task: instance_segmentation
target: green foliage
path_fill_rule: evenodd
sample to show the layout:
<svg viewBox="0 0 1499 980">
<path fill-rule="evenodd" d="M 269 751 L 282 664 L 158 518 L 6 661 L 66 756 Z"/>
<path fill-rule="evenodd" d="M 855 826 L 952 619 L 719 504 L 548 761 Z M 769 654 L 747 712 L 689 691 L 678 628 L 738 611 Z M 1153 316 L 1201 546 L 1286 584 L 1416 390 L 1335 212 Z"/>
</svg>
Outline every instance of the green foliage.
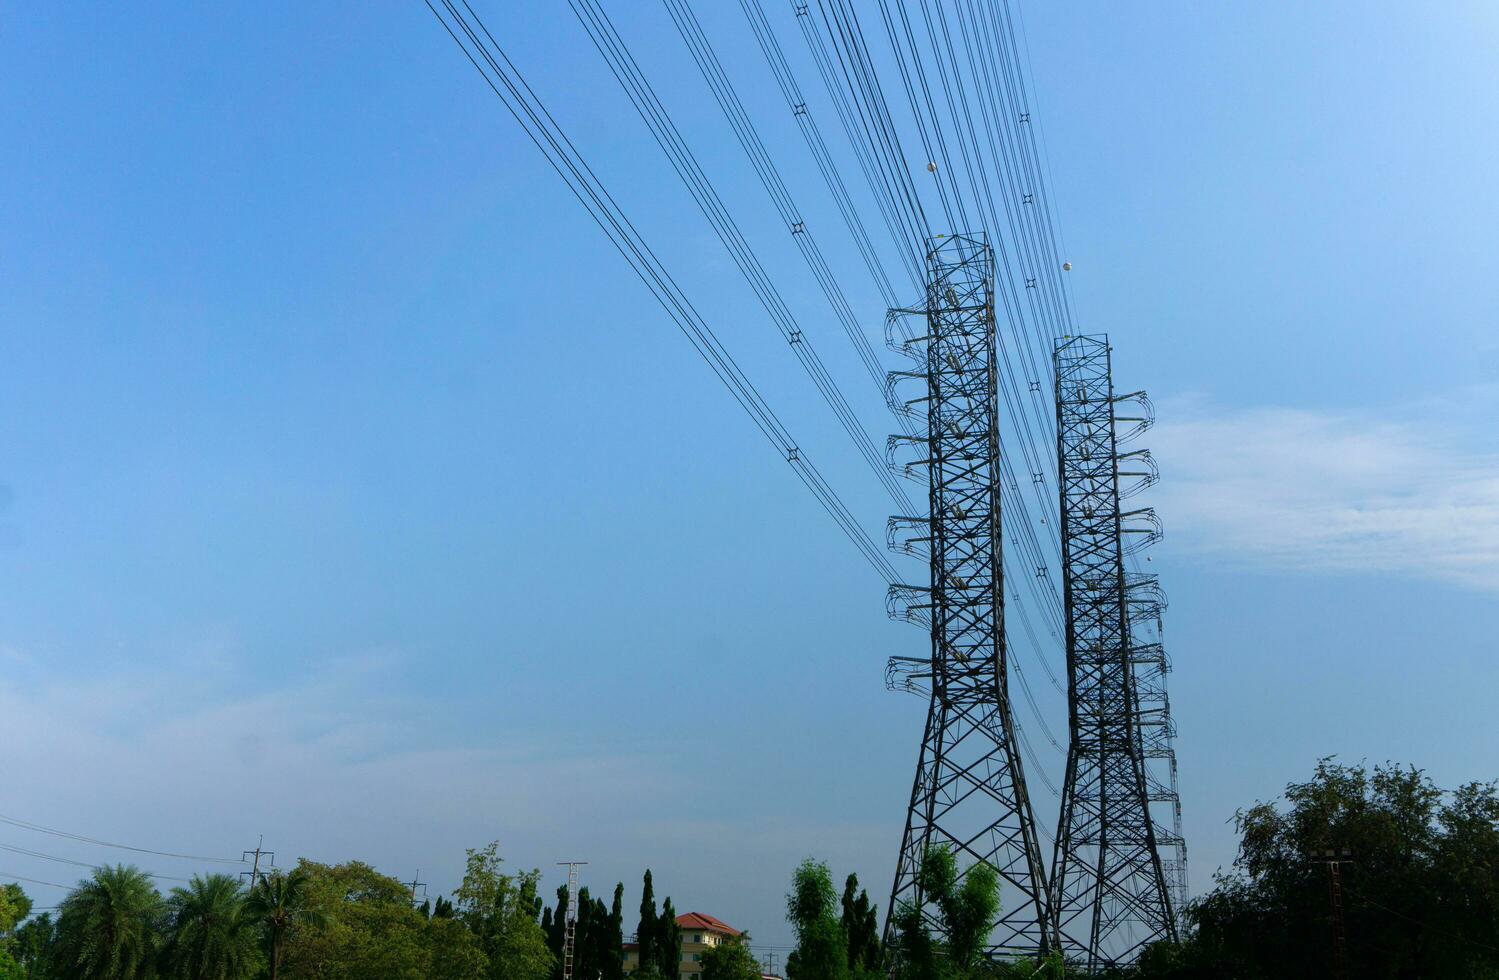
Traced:
<svg viewBox="0 0 1499 980">
<path fill-rule="evenodd" d="M 438 916 L 434 915 L 424 932 L 428 955 L 427 980 L 483 980 L 490 975 L 490 962 L 472 932 L 462 923 L 450 916 Z"/>
<path fill-rule="evenodd" d="M 642 969 L 657 964 L 657 950 L 656 941 L 658 919 L 654 895 L 652 873 L 648 867 L 644 873 L 636 937 L 638 948 L 638 962 Z"/>
<path fill-rule="evenodd" d="M 706 950 L 702 955 L 700 980 L 760 980 L 762 975 L 760 967 L 747 945 L 749 937 L 745 934 L 730 938 Z"/>
<path fill-rule="evenodd" d="M 622 919 L 623 884 L 617 882 L 607 920 L 607 925 L 601 936 L 600 968 L 601 966 L 600 980 L 623 980 L 623 944 Z"/>
<path fill-rule="evenodd" d="M 296 929 L 303 927 L 311 929 L 327 924 L 327 913 L 313 906 L 310 899 L 309 870 L 300 866 L 288 874 L 276 870 L 259 881 L 246 900 L 246 914 L 259 924 L 268 941 L 269 974 L 272 980 L 278 980 L 281 966 L 285 959 L 287 944 Z"/>
<path fill-rule="evenodd" d="M 258 922 L 246 909 L 245 897 L 237 877 L 215 873 L 206 877 L 194 876 L 187 887 L 174 888 L 167 902 L 169 935 L 165 950 L 162 974 L 172 980 L 244 980 L 258 971 L 262 963 Z"/>
<path fill-rule="evenodd" d="M 61 980 L 153 980 L 157 975 L 156 965 L 165 925 L 165 904 L 146 874 L 137 868 L 120 865 L 98 869 L 63 900 L 60 910 L 53 963 Z"/>
<path fill-rule="evenodd" d="M 682 936 L 680 927 L 676 923 L 676 913 L 670 896 L 663 901 L 662 913 L 657 922 L 655 942 L 656 964 L 663 977 L 672 977 L 678 972 L 681 961 Z"/>
<path fill-rule="evenodd" d="M 593 899 L 586 886 L 579 890 L 577 917 L 574 930 L 574 977 L 598 978 L 606 976 L 612 966 L 616 980 L 622 975 L 622 941 L 617 922 L 601 901 Z M 567 911 L 567 886 L 558 887 L 556 908 L 543 909 L 542 928 L 548 938 L 548 945 L 556 961 L 553 970 L 554 980 L 561 980 Z M 622 885 L 616 885 L 616 913 L 622 897 Z"/>
<path fill-rule="evenodd" d="M 298 876 L 299 915 L 287 932 L 281 975 L 290 980 L 353 980 L 377 976 L 394 980 L 423 980 L 429 955 L 424 933 L 428 922 L 411 906 L 407 886 L 359 861 L 330 866 L 302 860 L 293 874 Z"/>
<path fill-rule="evenodd" d="M 17 925 L 30 914 L 32 902 L 18 883 L 0 886 L 0 980 L 25 980 L 25 971 L 17 958 L 19 943 L 16 933 Z"/>
<path fill-rule="evenodd" d="M 0 886 L 0 937 L 7 937 L 15 927 L 31 913 L 32 902 L 18 883 Z"/>
<path fill-rule="evenodd" d="M 10 946 L 9 953 L 22 968 L 29 980 L 46 980 L 54 975 L 51 966 L 56 931 L 55 924 L 50 913 L 43 913 L 16 928 Z"/>
<path fill-rule="evenodd" d="M 678 976 L 681 957 L 681 932 L 675 921 L 676 915 L 670 897 L 666 898 L 660 913 L 656 911 L 652 873 L 648 868 L 644 874 L 636 937 L 639 967 L 632 976 L 636 978 L 648 977 L 648 969 L 669 979 Z M 622 901 L 622 893 L 617 887 L 615 903 L 616 908 Z"/>
<path fill-rule="evenodd" d="M 1241 842 L 1233 873 L 1219 877 L 1213 890 L 1186 909 L 1192 932 L 1181 946 L 1149 949 L 1136 966 L 1137 977 L 1264 980 L 1289 974 L 1328 975 L 1332 974 L 1329 870 L 1315 852 L 1349 850 L 1350 861 L 1341 866 L 1349 976 L 1378 980 L 1430 976 L 1474 978 L 1499 976 L 1499 791 L 1494 784 L 1470 784 L 1444 794 L 1419 769 L 1397 766 L 1346 766 L 1322 759 L 1309 781 L 1288 785 L 1285 808 L 1262 802 L 1236 815 Z"/>
<path fill-rule="evenodd" d="M 546 980 L 552 972 L 554 957 L 547 944 L 547 937 L 537 920 L 539 899 L 538 890 L 540 871 L 533 870 L 511 875 L 503 873 L 495 842 L 482 849 L 468 851 L 467 869 L 462 884 L 454 895 L 459 920 L 469 928 L 489 962 L 489 976 L 495 980 Z"/>
<path fill-rule="evenodd" d="M 803 861 L 794 872 L 791 891 L 787 896 L 787 917 L 796 934 L 797 946 L 787 959 L 788 980 L 845 980 L 849 977 L 848 944 L 838 917 L 838 901 L 828 865 L 809 858 Z"/>
<path fill-rule="evenodd" d="M 877 911 L 870 901 L 867 891 L 860 890 L 857 876 L 851 873 L 847 877 L 841 903 L 842 909 L 840 923 L 847 942 L 847 959 L 850 976 L 856 978 L 868 978 L 883 977 L 882 960 Z"/>
<path fill-rule="evenodd" d="M 935 907 L 943 938 L 940 942 L 932 937 L 918 908 L 903 906 L 896 911 L 895 929 L 899 945 L 897 958 L 901 980 L 958 980 L 994 974 L 995 970 L 984 961 L 982 954 L 992 925 L 999 911 L 998 873 L 987 863 L 974 864 L 961 876 L 954 857 L 945 847 L 933 846 L 925 851 L 917 882 L 925 899 Z"/>
<path fill-rule="evenodd" d="M 939 957 L 939 951 L 917 908 L 908 904 L 903 904 L 894 911 L 894 928 L 896 949 L 897 977 L 901 980 L 941 980 L 944 975 Z"/>
<path fill-rule="evenodd" d="M 998 874 L 991 866 L 983 862 L 973 865 L 960 881 L 955 858 L 945 847 L 931 847 L 926 852 L 918 878 L 919 888 L 938 908 L 943 925 L 946 958 L 953 973 L 960 976 L 971 972 L 978 963 L 990 930 L 999 910 Z"/>
</svg>

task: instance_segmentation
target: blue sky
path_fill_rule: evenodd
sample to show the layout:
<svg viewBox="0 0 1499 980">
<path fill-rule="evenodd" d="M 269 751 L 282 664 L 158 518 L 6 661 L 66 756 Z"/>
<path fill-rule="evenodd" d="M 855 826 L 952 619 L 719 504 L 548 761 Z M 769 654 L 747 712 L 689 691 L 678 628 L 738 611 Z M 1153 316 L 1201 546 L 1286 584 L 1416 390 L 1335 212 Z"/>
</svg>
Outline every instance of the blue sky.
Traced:
<svg viewBox="0 0 1499 980">
<path fill-rule="evenodd" d="M 921 633 L 884 619 L 882 586 L 724 393 L 419 3 L 13 8 L 0 35 L 0 127 L 12 136 L 0 162 L 0 729 L 6 745 L 4 815 L 160 849 L 235 856 L 263 833 L 280 858 L 354 859 L 451 888 L 465 848 L 495 839 L 518 867 L 584 856 L 596 888 L 655 868 L 658 892 L 785 944 L 780 900 L 792 865 L 809 853 L 887 889 L 922 718 L 919 701 L 883 691 L 885 657 L 922 651 Z M 1166 627 L 1193 887 L 1232 860 L 1232 812 L 1306 774 L 1319 755 L 1416 762 L 1444 783 L 1495 776 L 1493 628 L 1499 612 L 1499 278 L 1493 271 L 1499 131 L 1499 12 L 1472 4 L 1022 5 L 1079 327 L 1113 335 L 1119 385 L 1150 389 L 1162 420 L 1148 438 L 1165 476 L 1152 498 L 1169 531 L 1153 560 L 1173 601 Z M 563 5 L 483 3 L 478 10 L 735 354 L 873 532 L 889 509 Z M 608 4 L 646 72 L 873 432 L 889 424 L 750 174 L 661 6 Z M 875 339 L 883 316 L 734 4 L 695 7 Z M 766 8 L 830 135 L 837 132 L 787 9 Z M 94 862 L 122 855 L 9 830 L 0 842 Z M 12 853 L 0 872 L 67 883 L 75 869 Z M 161 858 L 150 870 L 177 876 L 194 867 Z"/>
</svg>

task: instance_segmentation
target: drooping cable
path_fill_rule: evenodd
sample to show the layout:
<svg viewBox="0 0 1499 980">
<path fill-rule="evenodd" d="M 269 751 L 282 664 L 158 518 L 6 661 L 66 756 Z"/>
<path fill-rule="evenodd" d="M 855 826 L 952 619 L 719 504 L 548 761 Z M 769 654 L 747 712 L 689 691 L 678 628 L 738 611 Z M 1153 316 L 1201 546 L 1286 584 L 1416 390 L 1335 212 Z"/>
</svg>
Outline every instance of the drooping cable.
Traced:
<svg viewBox="0 0 1499 980">
<path fill-rule="evenodd" d="M 424 0 L 436 19 L 573 194 L 729 392 L 862 555 L 889 584 L 899 581 L 898 573 L 790 434 L 619 206 L 469 4 L 461 0 L 463 11 L 451 0 Z"/>
<path fill-rule="evenodd" d="M 219 864 L 245 864 L 242 860 L 165 851 L 122 844 L 60 830 L 17 818 L 0 815 L 0 823 L 14 827 L 52 836 L 104 847 L 158 856 Z"/>
<path fill-rule="evenodd" d="M 706 218 L 767 313 L 879 481 L 899 506 L 909 506 L 909 501 L 883 457 L 781 295 L 634 58 L 597 0 L 569 0 L 569 5 Z M 845 326 L 857 349 L 861 338 L 850 310 Z M 868 369 L 879 372 L 866 341 L 861 355 Z M 788 232 L 795 237 L 805 234 L 794 214 L 788 222 Z M 831 274 L 823 265 L 825 290 Z M 784 207 L 784 188 L 778 203 Z"/>
</svg>

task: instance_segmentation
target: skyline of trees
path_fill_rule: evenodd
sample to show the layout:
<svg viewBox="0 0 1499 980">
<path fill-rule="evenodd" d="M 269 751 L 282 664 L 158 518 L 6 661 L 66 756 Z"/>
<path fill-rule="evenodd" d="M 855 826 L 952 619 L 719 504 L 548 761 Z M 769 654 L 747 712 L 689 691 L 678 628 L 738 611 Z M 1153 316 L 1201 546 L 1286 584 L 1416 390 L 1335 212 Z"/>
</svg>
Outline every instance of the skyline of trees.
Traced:
<svg viewBox="0 0 1499 980">
<path fill-rule="evenodd" d="M 414 906 L 410 887 L 357 860 L 331 866 L 303 859 L 290 871 L 275 870 L 250 888 L 231 874 L 199 875 L 163 894 L 145 871 L 122 864 L 94 869 L 55 909 L 32 916 L 33 901 L 18 884 L 0 885 L 0 980 L 527 980 L 558 980 L 569 897 L 564 886 L 549 907 L 539 894 L 539 870 L 507 871 L 494 843 L 468 852 L 464 880 L 451 896 Z M 1095 975 L 1144 980 L 1265 980 L 1290 975 L 1328 975 L 1334 970 L 1327 855 L 1341 861 L 1347 975 L 1392 980 L 1429 976 L 1499 980 L 1499 783 L 1475 783 L 1444 791 L 1414 766 L 1346 765 L 1324 758 L 1308 780 L 1289 784 L 1281 801 L 1255 803 L 1235 815 L 1241 843 L 1235 865 L 1184 910 L 1183 940 L 1149 947 L 1135 964 Z M 926 852 L 919 877 L 932 917 L 897 908 L 890 949 L 883 948 L 878 910 L 852 873 L 838 892 L 829 865 L 809 857 L 792 872 L 785 910 L 797 942 L 786 960 L 787 980 L 875 980 L 968 980 L 1081 977 L 1057 955 L 1040 962 L 992 963 L 982 954 L 988 927 L 1000 910 L 995 870 L 982 864 L 960 871 L 954 854 L 935 846 Z M 624 885 L 617 883 L 607 904 L 583 887 L 578 893 L 575 969 L 577 980 L 624 980 Z M 643 957 L 633 980 L 676 980 L 683 942 L 670 896 L 657 907 L 653 874 L 645 870 L 635 936 Z M 747 934 L 706 951 L 703 980 L 746 980 L 758 966 Z"/>
</svg>

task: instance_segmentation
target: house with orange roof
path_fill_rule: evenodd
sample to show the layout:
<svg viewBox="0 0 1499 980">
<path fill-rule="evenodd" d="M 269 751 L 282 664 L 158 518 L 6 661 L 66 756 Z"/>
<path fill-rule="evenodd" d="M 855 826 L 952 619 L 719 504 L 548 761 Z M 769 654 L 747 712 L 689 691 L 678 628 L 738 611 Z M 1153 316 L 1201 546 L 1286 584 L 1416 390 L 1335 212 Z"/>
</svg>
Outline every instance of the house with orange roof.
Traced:
<svg viewBox="0 0 1499 980">
<path fill-rule="evenodd" d="M 682 942 L 682 954 L 677 980 L 696 980 L 702 970 L 702 955 L 706 950 L 743 933 L 713 916 L 697 912 L 689 912 L 677 916 L 675 921 L 681 932 Z M 624 948 L 624 970 L 627 977 L 640 967 L 638 943 L 625 943 Z"/>
</svg>

